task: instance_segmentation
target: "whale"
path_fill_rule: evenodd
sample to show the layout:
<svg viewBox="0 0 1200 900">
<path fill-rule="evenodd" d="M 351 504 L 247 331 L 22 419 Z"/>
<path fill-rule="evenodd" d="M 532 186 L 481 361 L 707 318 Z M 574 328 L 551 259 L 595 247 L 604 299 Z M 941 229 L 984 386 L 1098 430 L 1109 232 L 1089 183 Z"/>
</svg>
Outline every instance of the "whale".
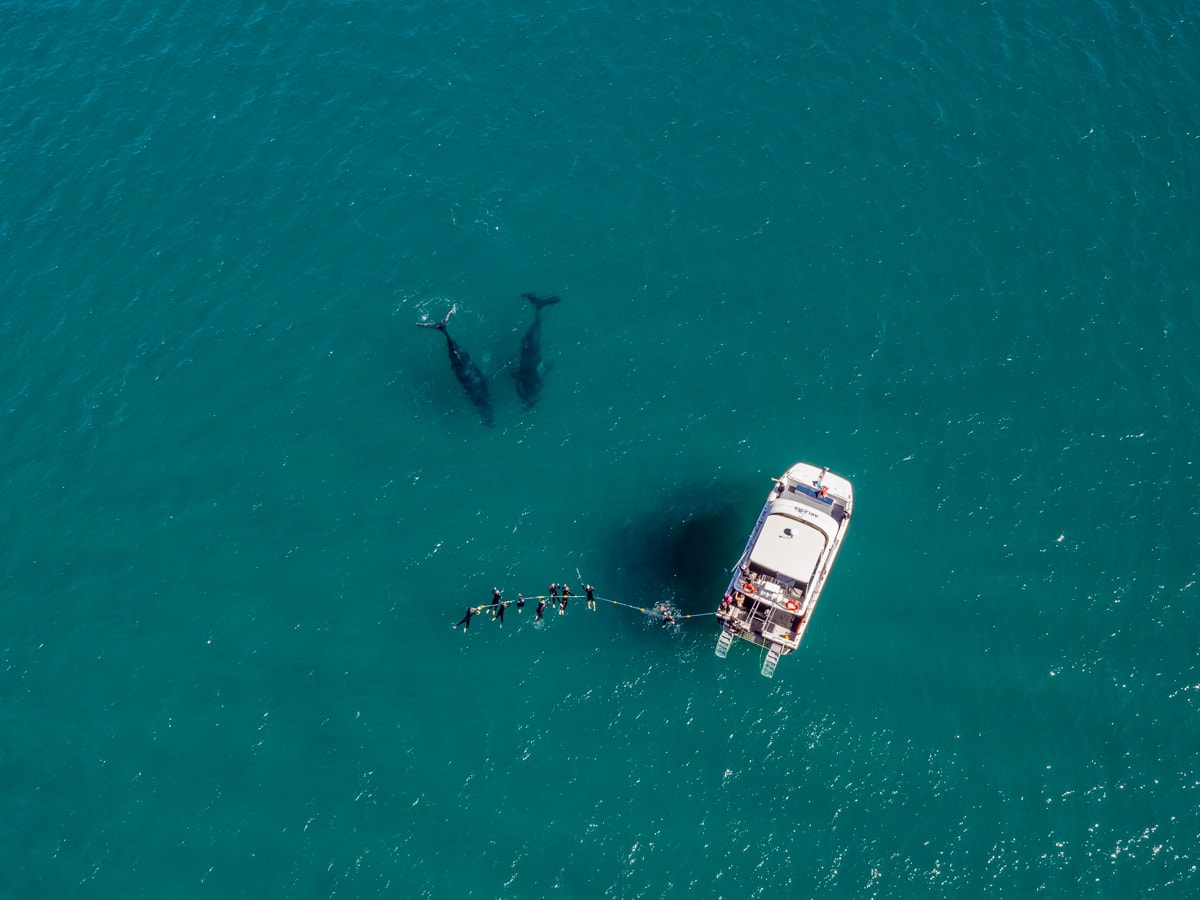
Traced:
<svg viewBox="0 0 1200 900">
<path fill-rule="evenodd" d="M 452 370 L 471 401 L 479 412 L 484 423 L 489 426 L 494 424 L 493 411 L 487 381 L 479 367 L 475 364 L 466 350 L 452 338 L 447 329 L 447 322 L 457 309 L 455 304 L 442 320 L 436 323 L 417 322 L 418 327 L 437 328 L 445 337 Z"/>
<path fill-rule="evenodd" d="M 534 320 L 522 338 L 520 346 L 520 358 L 517 371 L 513 373 L 519 398 L 526 409 L 531 409 L 538 400 L 543 384 L 542 373 L 543 369 L 540 345 L 541 335 L 541 316 L 543 308 L 560 302 L 560 298 L 556 296 L 541 298 L 529 293 L 523 293 L 522 297 L 534 305 L 535 309 Z"/>
</svg>

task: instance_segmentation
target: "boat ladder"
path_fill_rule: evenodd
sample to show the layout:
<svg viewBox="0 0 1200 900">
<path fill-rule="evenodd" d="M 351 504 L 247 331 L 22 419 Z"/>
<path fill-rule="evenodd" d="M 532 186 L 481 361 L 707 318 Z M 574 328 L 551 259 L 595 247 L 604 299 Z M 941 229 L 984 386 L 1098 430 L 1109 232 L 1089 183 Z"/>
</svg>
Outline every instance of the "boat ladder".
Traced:
<svg viewBox="0 0 1200 900">
<path fill-rule="evenodd" d="M 734 637 L 733 632 L 726 627 L 722 629 L 715 650 L 716 657 L 722 658 L 726 657 Z"/>
<path fill-rule="evenodd" d="M 765 677 L 769 678 L 773 677 L 780 656 L 778 647 L 772 646 L 767 655 L 762 665 L 761 674 Z"/>
</svg>

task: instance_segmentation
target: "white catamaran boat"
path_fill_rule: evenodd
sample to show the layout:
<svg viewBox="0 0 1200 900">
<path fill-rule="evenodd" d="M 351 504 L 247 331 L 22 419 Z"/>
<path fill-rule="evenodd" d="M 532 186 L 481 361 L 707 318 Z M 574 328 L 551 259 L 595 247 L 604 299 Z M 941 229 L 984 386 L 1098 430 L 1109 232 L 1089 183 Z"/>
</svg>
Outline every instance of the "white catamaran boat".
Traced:
<svg viewBox="0 0 1200 900">
<path fill-rule="evenodd" d="M 849 480 L 823 469 L 803 462 L 795 464 L 778 480 L 768 496 L 716 614 L 723 625 L 715 653 L 724 659 L 734 639 L 741 638 L 768 650 L 761 669 L 763 676 L 772 677 L 780 656 L 797 649 L 808 626 L 852 516 L 853 490 Z"/>
</svg>

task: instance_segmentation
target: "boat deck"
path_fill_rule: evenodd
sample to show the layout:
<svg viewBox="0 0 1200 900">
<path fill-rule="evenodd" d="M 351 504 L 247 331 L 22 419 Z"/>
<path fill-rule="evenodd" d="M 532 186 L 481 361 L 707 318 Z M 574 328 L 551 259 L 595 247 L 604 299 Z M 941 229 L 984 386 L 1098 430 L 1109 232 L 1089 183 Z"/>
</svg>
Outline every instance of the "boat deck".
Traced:
<svg viewBox="0 0 1200 900">
<path fill-rule="evenodd" d="M 798 484 L 789 484 L 786 488 L 784 495 L 816 510 L 828 515 L 840 524 L 846 513 L 846 506 L 845 501 L 832 495 L 822 498 L 814 488 L 808 485 Z"/>
<path fill-rule="evenodd" d="M 784 600 L 781 608 L 776 604 L 781 596 L 802 597 L 802 592 L 788 591 L 785 595 L 777 589 L 768 588 L 767 582 L 759 580 L 757 590 L 763 590 L 761 597 L 756 594 L 749 596 L 741 591 L 734 591 L 732 605 L 726 610 L 717 612 L 717 616 L 736 636 L 762 646 L 779 645 L 789 651 L 796 648 L 805 623 L 804 615 L 799 611 L 789 611 Z M 800 604 L 803 600 L 792 600 Z"/>
</svg>

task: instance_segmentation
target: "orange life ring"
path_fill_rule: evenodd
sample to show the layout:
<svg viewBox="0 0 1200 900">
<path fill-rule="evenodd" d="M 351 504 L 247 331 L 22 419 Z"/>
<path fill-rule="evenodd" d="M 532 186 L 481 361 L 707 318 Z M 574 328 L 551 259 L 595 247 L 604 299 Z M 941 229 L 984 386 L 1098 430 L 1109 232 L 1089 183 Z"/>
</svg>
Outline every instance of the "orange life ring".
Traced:
<svg viewBox="0 0 1200 900">
<path fill-rule="evenodd" d="M 755 594 L 755 587 L 751 582 L 747 581 L 742 585 L 742 589 L 744 593 L 751 596 Z"/>
<path fill-rule="evenodd" d="M 799 604 L 794 600 L 787 600 L 786 606 L 789 611 L 797 611 L 799 608 Z"/>
</svg>

